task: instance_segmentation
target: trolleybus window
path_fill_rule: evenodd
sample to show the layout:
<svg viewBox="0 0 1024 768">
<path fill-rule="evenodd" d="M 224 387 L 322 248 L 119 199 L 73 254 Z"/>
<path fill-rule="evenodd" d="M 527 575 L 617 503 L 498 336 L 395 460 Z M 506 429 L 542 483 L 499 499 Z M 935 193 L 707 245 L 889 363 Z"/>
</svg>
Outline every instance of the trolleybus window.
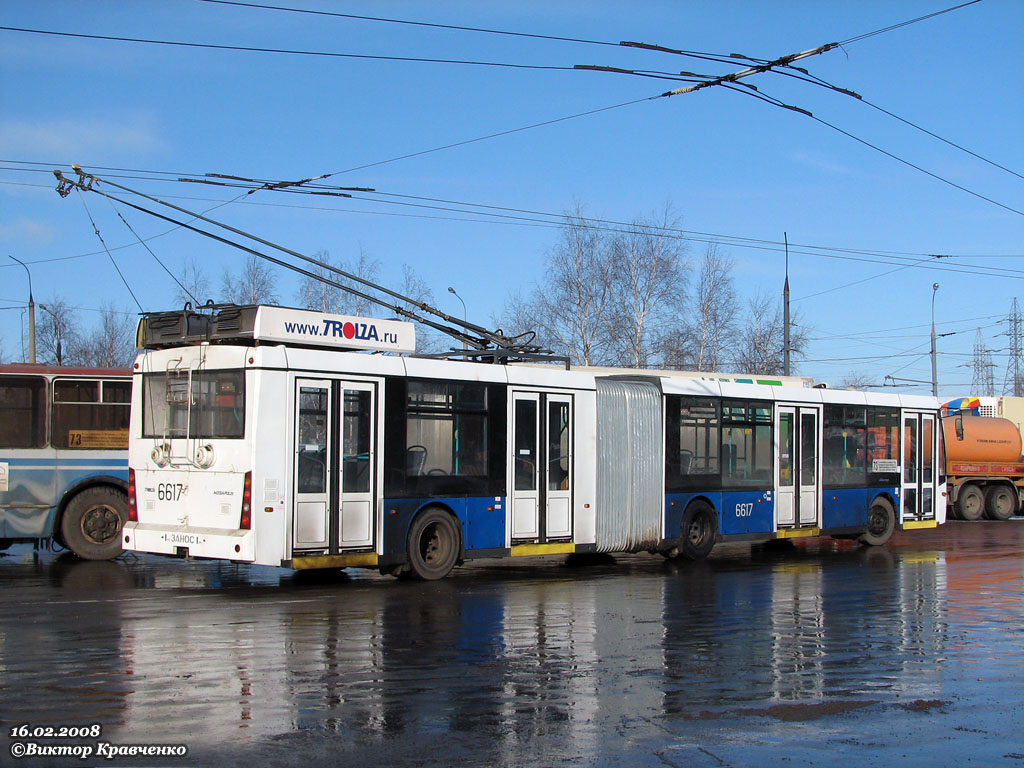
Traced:
<svg viewBox="0 0 1024 768">
<path fill-rule="evenodd" d="M 893 467 L 899 462 L 899 409 L 878 407 L 868 409 L 867 449 L 868 453 L 868 471 L 874 473 L 894 473 Z"/>
<path fill-rule="evenodd" d="M 106 381 L 75 379 L 58 379 L 53 382 L 53 395 L 51 441 L 54 447 L 65 449 L 127 449 L 129 429 L 131 385 L 128 381 Z"/>
<path fill-rule="evenodd" d="M 773 464 L 772 443 L 772 410 L 771 405 L 739 401 L 722 401 L 722 464 L 723 486 L 753 485 L 765 485 L 770 484 Z"/>
<path fill-rule="evenodd" d="M 229 439 L 244 438 L 245 397 L 244 372 L 240 370 L 203 370 L 190 372 L 183 370 L 173 370 L 163 373 L 144 374 L 143 379 L 143 438 L 181 437 Z"/>
<path fill-rule="evenodd" d="M 687 487 L 698 485 L 709 476 L 719 476 L 719 453 L 720 445 L 718 401 L 706 398 L 682 397 L 670 397 L 668 401 L 667 416 L 668 421 L 666 455 L 668 464 L 667 471 L 670 487 Z"/>
<path fill-rule="evenodd" d="M 387 494 L 393 496 L 421 493 L 459 495 L 466 494 L 499 495 L 504 493 L 505 409 L 505 386 L 465 382 L 391 379 L 387 384 L 386 422 L 389 434 L 405 434 L 405 443 L 391 439 L 386 445 Z"/>
<path fill-rule="evenodd" d="M 42 448 L 46 442 L 46 380 L 41 377 L 5 377 L 0 380 L 0 402 L 4 406 L 0 410 L 0 448 Z"/>
<path fill-rule="evenodd" d="M 866 407 L 860 406 L 826 405 L 824 411 L 824 430 L 823 467 L 825 483 L 830 486 L 862 486 L 866 481 L 868 432 Z"/>
</svg>

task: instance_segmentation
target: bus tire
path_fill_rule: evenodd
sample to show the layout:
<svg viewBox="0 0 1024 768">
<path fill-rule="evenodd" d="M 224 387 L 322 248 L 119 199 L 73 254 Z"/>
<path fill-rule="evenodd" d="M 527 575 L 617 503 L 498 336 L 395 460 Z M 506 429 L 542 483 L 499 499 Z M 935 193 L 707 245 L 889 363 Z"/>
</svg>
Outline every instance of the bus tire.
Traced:
<svg viewBox="0 0 1024 768">
<path fill-rule="evenodd" d="M 718 529 L 717 522 L 717 517 L 712 507 L 705 502 L 697 501 L 688 506 L 684 513 L 681 526 L 679 551 L 682 557 L 696 561 L 705 559 L 710 553 L 716 542 Z"/>
<path fill-rule="evenodd" d="M 867 529 L 858 539 L 861 543 L 870 546 L 881 546 L 887 543 L 895 530 L 896 522 L 895 510 L 888 500 L 880 497 L 874 500 L 869 510 Z"/>
<path fill-rule="evenodd" d="M 96 486 L 82 491 L 75 495 L 66 506 L 60 524 L 60 530 L 63 543 L 78 557 L 85 560 L 108 560 L 122 554 L 121 534 L 124 523 L 127 518 L 127 495 L 119 489 L 108 486 Z"/>
<path fill-rule="evenodd" d="M 985 514 L 988 519 L 1002 521 L 1008 520 L 1016 513 L 1018 506 L 1016 493 L 1008 486 L 1001 484 L 995 484 L 985 489 Z"/>
<path fill-rule="evenodd" d="M 461 529 L 456 519 L 447 511 L 436 507 L 432 507 L 425 510 L 415 518 L 409 532 L 407 552 L 411 576 L 421 580 L 428 581 L 441 579 L 448 575 L 461 557 Z"/>
<path fill-rule="evenodd" d="M 961 520 L 970 521 L 976 521 L 982 518 L 985 509 L 984 496 L 980 488 L 976 485 L 969 483 L 961 487 L 957 498 L 956 505 L 959 516 Z"/>
</svg>

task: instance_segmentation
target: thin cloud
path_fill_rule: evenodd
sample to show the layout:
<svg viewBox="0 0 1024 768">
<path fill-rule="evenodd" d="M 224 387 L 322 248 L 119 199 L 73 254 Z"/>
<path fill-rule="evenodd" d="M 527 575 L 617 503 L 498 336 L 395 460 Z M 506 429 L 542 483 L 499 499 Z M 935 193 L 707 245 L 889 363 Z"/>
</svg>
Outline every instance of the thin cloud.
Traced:
<svg viewBox="0 0 1024 768">
<path fill-rule="evenodd" d="M 73 120 L 67 119 L 34 121 L 16 120 L 0 121 L 0 152 L 9 157 L 53 157 L 57 159 L 95 157 L 111 154 L 122 156 L 126 154 L 162 152 L 166 147 L 158 136 L 152 118 L 134 117 L 121 120 Z"/>
</svg>

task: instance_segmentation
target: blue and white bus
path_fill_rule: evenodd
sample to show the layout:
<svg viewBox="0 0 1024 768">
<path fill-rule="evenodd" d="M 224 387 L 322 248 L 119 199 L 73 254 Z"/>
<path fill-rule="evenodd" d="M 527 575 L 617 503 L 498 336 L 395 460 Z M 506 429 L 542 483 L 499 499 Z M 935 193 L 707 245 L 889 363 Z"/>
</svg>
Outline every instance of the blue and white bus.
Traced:
<svg viewBox="0 0 1024 768">
<path fill-rule="evenodd" d="M 131 372 L 126 369 L 73 368 L 25 364 L 0 365 L 0 550 L 19 542 L 41 543 L 52 539 L 84 559 L 108 559 L 121 554 L 121 528 L 127 517 L 127 455 L 131 391 Z"/>
<path fill-rule="evenodd" d="M 704 558 L 718 541 L 752 541 L 828 535 L 883 545 L 897 529 L 932 528 L 944 521 L 935 398 L 816 389 L 782 381 L 604 369 L 573 369 L 541 364 L 499 364 L 403 356 L 415 346 L 414 327 L 407 323 L 338 317 L 274 307 L 234 307 L 207 314 L 167 313 L 144 319 L 139 336 L 146 349 L 135 363 L 129 458 L 129 519 L 124 528 L 124 548 L 183 557 L 217 558 L 298 569 L 368 567 L 398 576 L 437 579 L 465 560 L 573 553 L 651 552 L 670 557 Z"/>
</svg>

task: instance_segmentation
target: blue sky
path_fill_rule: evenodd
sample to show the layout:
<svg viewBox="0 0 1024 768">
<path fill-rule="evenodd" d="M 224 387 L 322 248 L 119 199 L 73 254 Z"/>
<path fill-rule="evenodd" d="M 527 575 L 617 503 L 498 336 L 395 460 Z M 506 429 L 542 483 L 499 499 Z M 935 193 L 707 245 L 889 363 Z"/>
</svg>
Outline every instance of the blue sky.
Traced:
<svg viewBox="0 0 1024 768">
<path fill-rule="evenodd" d="M 983 200 L 878 152 L 806 116 L 721 88 L 654 100 L 350 172 L 341 172 L 450 144 L 657 95 L 684 83 L 602 72 L 477 66 L 177 47 L 0 31 L 0 339 L 6 360 L 20 359 L 26 275 L 7 253 L 30 265 L 36 302 L 64 297 L 88 325 L 103 305 L 138 311 L 93 230 L 89 214 L 145 310 L 171 309 L 176 287 L 103 198 L 57 197 L 48 169 L 72 164 L 144 171 L 117 182 L 200 211 L 237 196 L 237 190 L 153 180 L 154 171 L 176 175 L 218 173 L 265 179 L 298 179 L 332 172 L 331 184 L 374 188 L 380 193 L 559 214 L 580 205 L 591 216 L 625 222 L 672 205 L 689 237 L 689 258 L 699 260 L 709 239 L 723 243 L 742 296 L 782 291 L 784 231 L 788 235 L 793 306 L 812 341 L 797 373 L 834 383 L 855 372 L 881 385 L 885 377 L 929 382 L 929 322 L 935 281 L 939 360 L 940 396 L 970 392 L 972 352 L 978 328 L 993 353 L 997 388 L 1006 374 L 1006 317 L 1024 282 L 1024 179 L 970 156 L 845 95 L 774 73 L 758 74 L 745 83 L 994 202 Z M 839 40 L 851 43 L 800 63 L 817 76 L 1010 170 L 1024 175 L 1024 71 L 1019 62 L 1024 2 L 989 0 L 858 41 L 852 38 L 955 5 L 924 1 L 798 2 L 347 2 L 280 0 L 280 6 L 602 41 L 633 40 L 673 48 L 771 59 Z M 722 75 L 736 68 L 659 52 L 304 14 L 186 0 L 83 1 L 0 2 L 0 26 L 90 35 L 379 56 L 456 59 L 563 68 L 584 64 Z M 411 207 L 412 198 L 365 195 L 352 199 L 262 192 L 215 211 L 222 221 L 298 251 L 351 259 L 362 251 L 382 264 L 382 279 L 399 283 L 403 264 L 410 264 L 432 289 L 438 306 L 454 314 L 462 310 L 449 285 L 465 299 L 470 319 L 489 325 L 512 295 L 543 280 L 543 264 L 559 233 L 536 220 L 505 223 L 451 210 Z M 202 264 L 214 284 L 244 257 L 236 251 L 121 208 L 131 226 L 175 273 L 189 257 Z M 282 273 L 279 294 L 294 302 L 297 279 Z M 904 381 L 906 391 L 928 392 L 931 386 Z"/>
</svg>

